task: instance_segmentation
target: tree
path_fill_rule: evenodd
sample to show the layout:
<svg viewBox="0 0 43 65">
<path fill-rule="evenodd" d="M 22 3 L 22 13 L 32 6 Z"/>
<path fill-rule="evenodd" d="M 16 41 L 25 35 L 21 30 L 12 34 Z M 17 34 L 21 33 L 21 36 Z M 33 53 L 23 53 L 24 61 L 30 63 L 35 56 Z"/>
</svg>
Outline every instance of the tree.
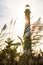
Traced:
<svg viewBox="0 0 43 65">
<path fill-rule="evenodd" d="M 5 41 L 6 44 L 7 42 L 7 44 L 6 48 L 2 50 L 1 59 L 2 57 L 2 62 L 1 63 L 10 65 L 13 64 L 11 65 L 15 64 L 16 60 L 15 62 L 15 57 L 20 54 L 17 53 L 17 47 L 21 44 L 19 43 L 13 43 L 14 40 L 13 40 L 9 38 Z M 13 46 L 13 47 L 12 48 L 12 46 Z M 4 57 L 4 58 L 3 59 L 3 57 Z"/>
</svg>

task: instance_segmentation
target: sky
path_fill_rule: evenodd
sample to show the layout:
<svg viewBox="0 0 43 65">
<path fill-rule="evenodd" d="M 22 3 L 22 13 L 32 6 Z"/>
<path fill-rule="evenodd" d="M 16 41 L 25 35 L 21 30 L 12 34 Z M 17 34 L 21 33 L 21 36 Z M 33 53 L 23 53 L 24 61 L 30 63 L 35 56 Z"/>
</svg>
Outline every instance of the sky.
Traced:
<svg viewBox="0 0 43 65">
<path fill-rule="evenodd" d="M 11 29 L 13 33 L 12 33 L 12 35 L 10 35 L 16 38 L 17 41 L 17 34 L 18 36 L 22 37 L 24 31 L 24 26 L 25 26 L 25 15 L 24 15 L 25 7 L 27 4 L 30 5 L 30 11 L 31 11 L 30 19 L 31 18 L 31 24 L 35 22 L 40 17 L 41 17 L 41 20 L 43 22 L 43 0 L 0 0 L 0 32 L 4 24 L 6 23 L 10 32 L 11 32 Z M 11 20 L 13 18 L 13 24 L 15 22 L 16 19 L 16 23 L 15 26 L 12 26 L 11 28 L 9 27 L 10 25 Z M 32 16 L 33 16 L 33 17 Z M 32 18 L 31 17 L 32 17 Z"/>
<path fill-rule="evenodd" d="M 24 30 L 24 26 L 25 22 L 24 23 L 25 19 L 24 13 L 25 7 L 28 3 L 30 6 L 31 16 L 29 16 L 33 18 L 31 18 L 31 23 L 34 23 L 40 16 L 42 21 L 43 21 L 43 0 L 0 0 L 0 31 L 5 23 L 9 26 L 11 20 L 13 17 L 13 22 L 14 22 L 16 18 L 16 23 L 14 28 L 13 28 L 15 32 L 15 36 L 16 34 L 22 36 Z M 33 16 L 34 17 L 32 17 L 32 16 Z"/>
<path fill-rule="evenodd" d="M 12 17 L 15 19 L 17 17 L 23 16 L 22 15 L 24 12 L 25 5 L 28 4 L 30 5 L 31 15 L 32 16 L 33 16 L 31 23 L 32 22 L 33 22 L 35 18 L 42 17 L 43 19 L 43 0 L 0 0 L 0 26 L 2 26 L 2 24 L 10 21 Z M 21 15 L 21 13 L 22 13 L 22 14 Z M 37 20 L 37 19 L 36 18 L 36 20 Z"/>
</svg>

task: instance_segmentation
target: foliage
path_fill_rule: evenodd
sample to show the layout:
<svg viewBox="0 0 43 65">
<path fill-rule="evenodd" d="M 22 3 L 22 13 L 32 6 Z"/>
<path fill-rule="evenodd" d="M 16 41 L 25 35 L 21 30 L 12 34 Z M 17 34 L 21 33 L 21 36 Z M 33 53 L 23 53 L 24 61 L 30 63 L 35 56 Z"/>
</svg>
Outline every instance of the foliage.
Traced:
<svg viewBox="0 0 43 65">
<path fill-rule="evenodd" d="M 17 51 L 17 47 L 18 47 L 20 43 L 17 44 L 16 42 L 15 44 L 12 42 L 14 41 L 9 38 L 7 40 L 8 41 L 5 41 L 7 44 L 6 48 L 1 51 L 2 53 L 0 55 L 0 59 L 1 59 L 0 63 L 4 64 L 5 65 L 5 64 L 8 65 L 6 64 L 11 65 L 12 64 L 13 65 L 14 64 L 14 60 L 16 63 L 15 59 L 14 58 L 18 55 Z M 12 49 L 11 46 L 14 46 Z"/>
<path fill-rule="evenodd" d="M 23 54 L 20 58 L 20 60 L 18 64 L 19 65 L 28 65 L 28 57 L 27 53 L 23 53 Z"/>
<path fill-rule="evenodd" d="M 24 42 L 24 50 L 26 50 L 30 49 L 31 51 L 31 40 L 29 35 L 28 38 L 27 36 Z"/>
<path fill-rule="evenodd" d="M 7 25 L 5 23 L 1 31 L 1 34 L 7 27 Z"/>
</svg>

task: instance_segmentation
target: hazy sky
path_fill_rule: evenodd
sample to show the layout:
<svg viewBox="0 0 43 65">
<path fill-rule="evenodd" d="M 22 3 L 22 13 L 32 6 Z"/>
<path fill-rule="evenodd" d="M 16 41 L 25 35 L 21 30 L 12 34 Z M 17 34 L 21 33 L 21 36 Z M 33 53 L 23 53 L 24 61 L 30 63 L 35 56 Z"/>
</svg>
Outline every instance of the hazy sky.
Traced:
<svg viewBox="0 0 43 65">
<path fill-rule="evenodd" d="M 0 0 L 0 31 L 1 29 L 5 23 L 9 26 L 9 24 L 12 18 L 13 18 L 13 23 L 14 21 L 17 17 L 17 21 L 15 26 L 16 27 L 12 29 L 17 32 L 14 33 L 16 36 L 17 34 L 22 36 L 23 32 L 24 28 L 23 30 L 24 22 L 24 15 L 25 5 L 29 4 L 30 5 L 31 15 L 32 16 L 34 17 L 31 19 L 31 23 L 35 22 L 40 16 L 42 19 L 42 23 L 43 21 L 43 0 Z M 15 35 L 14 37 L 16 38 Z"/>
<path fill-rule="evenodd" d="M 14 17 L 14 18 L 17 16 L 18 16 L 18 13 L 19 13 L 19 16 L 20 14 L 23 11 L 23 9 L 25 7 L 26 4 L 29 4 L 30 5 L 31 13 L 32 13 L 32 15 L 36 16 L 36 17 L 39 17 L 40 16 L 40 17 L 43 17 L 43 0 L 0 0 L 0 25 L 2 24 L 8 20 L 8 23 L 10 21 L 11 17 Z M 18 11 L 20 11 L 18 12 Z M 34 19 L 34 18 L 33 19 Z"/>
<path fill-rule="evenodd" d="M 0 30 L 6 22 L 9 25 L 9 22 L 10 22 L 11 18 L 13 18 L 14 21 L 16 18 L 17 17 L 18 20 L 17 20 L 18 21 L 17 24 L 18 24 L 17 31 L 19 31 L 18 33 L 23 31 L 22 30 L 23 28 L 22 28 L 23 27 L 23 21 L 22 22 L 23 14 L 24 14 L 25 5 L 28 4 L 30 5 L 30 10 L 31 10 L 31 16 L 33 16 L 33 18 L 31 19 L 31 22 L 33 22 L 36 21 L 39 17 L 42 17 L 42 20 L 43 20 L 43 0 L 0 0 Z M 22 29 L 20 29 L 21 27 Z M 17 26 L 17 25 L 16 25 Z M 21 30 L 21 31 L 20 31 Z M 21 34 L 21 33 L 20 34 Z"/>
</svg>

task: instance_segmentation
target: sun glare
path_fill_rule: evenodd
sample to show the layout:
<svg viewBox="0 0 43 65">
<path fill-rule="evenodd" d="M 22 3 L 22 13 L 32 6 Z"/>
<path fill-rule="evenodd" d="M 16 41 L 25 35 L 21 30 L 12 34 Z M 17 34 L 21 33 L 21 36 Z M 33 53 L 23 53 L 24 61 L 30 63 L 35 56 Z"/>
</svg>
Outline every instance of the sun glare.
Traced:
<svg viewBox="0 0 43 65">
<path fill-rule="evenodd" d="M 21 10 L 21 12 L 18 11 L 18 13 L 15 26 L 14 26 L 12 31 L 13 33 L 12 32 L 13 36 L 12 34 L 13 39 L 15 39 L 14 42 L 16 42 L 20 41 L 17 36 L 19 36 L 23 39 L 24 28 L 25 24 L 25 20 L 24 11 Z M 20 45 L 17 49 L 18 54 L 19 52 L 23 53 L 23 47 L 21 46 Z M 14 15 L 13 14 L 13 16 L 14 16 Z"/>
<path fill-rule="evenodd" d="M 24 29 L 25 27 L 24 27 L 25 26 L 25 14 L 24 15 L 25 5 L 27 5 L 28 1 L 27 1 L 27 3 L 26 3 L 26 0 L 25 3 L 24 2 L 23 3 L 21 3 L 23 1 L 21 0 L 19 3 L 16 2 L 16 0 L 13 2 L 12 0 L 10 1 L 10 0 L 6 1 L 5 7 L 6 6 L 7 12 L 6 13 L 8 13 L 8 14 L 6 14 L 6 17 L 5 17 L 4 21 L 6 21 L 7 20 L 7 23 L 9 28 L 9 32 L 11 32 L 10 37 L 16 40 L 14 40 L 15 42 L 21 41 L 18 38 L 17 36 L 20 36 L 21 38 L 23 38 Z M 31 16 L 30 16 L 30 20 L 31 22 L 30 23 L 33 24 L 35 20 L 37 20 L 38 16 L 36 15 L 34 17 L 31 18 Z M 12 22 L 15 22 L 16 19 L 16 22 L 15 25 L 13 25 L 10 29 L 9 22 L 8 21 L 10 21 L 12 17 L 13 18 L 13 21 Z M 34 48 L 35 50 L 40 49 L 40 48 L 43 49 L 43 46 L 41 45 L 40 46 L 37 46 L 37 48 Z M 33 16 L 33 14 L 35 14 L 35 12 L 33 11 L 34 10 L 34 8 L 32 8 L 32 5 L 30 10 L 32 10 L 31 13 L 33 12 L 33 14 L 31 14 Z M 43 40 L 42 41 L 40 41 L 42 44 Z M 15 4 L 13 3 L 16 2 Z M 30 5 L 32 4 L 30 3 Z M 7 17 L 9 17 L 7 18 Z M 31 1 L 30 2 L 31 2 Z M 21 4 L 20 3 L 21 3 Z M 33 9 L 33 10 L 32 10 Z M 20 50 L 19 50 L 20 51 Z"/>
<path fill-rule="evenodd" d="M 16 10 L 18 9 L 15 10 L 15 9 L 13 10 L 12 9 L 12 14 L 11 14 L 14 20 L 15 18 L 16 20 L 16 23 L 13 29 L 13 36 L 12 34 L 13 40 L 15 37 L 15 42 L 16 42 L 20 41 L 17 36 L 17 35 L 21 37 L 22 39 L 23 37 L 24 29 L 25 23 L 25 19 L 24 8 L 19 8 L 21 9 Z M 38 48 L 38 53 L 41 47 L 41 51 L 43 49 L 42 45 L 40 45 L 35 48 L 35 47 L 33 48 L 37 51 Z M 21 47 L 20 48 L 19 47 L 17 51 L 20 52 L 20 50 L 19 50 Z M 14 14 L 14 10 L 16 11 L 15 12 Z M 35 17 L 34 19 L 36 20 Z M 18 19 L 16 19 L 16 18 L 17 18 Z M 33 21 L 33 20 L 32 19 L 32 21 Z M 32 22 L 31 21 L 31 23 L 32 23 Z"/>
</svg>

